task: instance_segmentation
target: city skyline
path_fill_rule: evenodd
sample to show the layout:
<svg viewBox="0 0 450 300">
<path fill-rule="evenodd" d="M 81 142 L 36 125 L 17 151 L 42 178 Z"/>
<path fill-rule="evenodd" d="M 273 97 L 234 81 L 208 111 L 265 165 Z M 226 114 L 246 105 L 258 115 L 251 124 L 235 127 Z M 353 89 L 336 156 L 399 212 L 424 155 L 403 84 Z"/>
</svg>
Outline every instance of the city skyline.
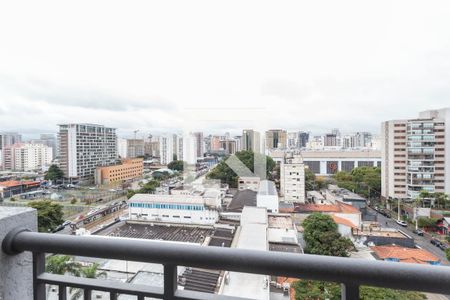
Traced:
<svg viewBox="0 0 450 300">
<path fill-rule="evenodd" d="M 276 7 L 260 2 L 241 3 L 239 10 L 206 2 L 198 6 L 210 8 L 213 12 L 207 16 L 194 4 L 179 3 L 177 11 L 167 3 L 140 3 L 128 8 L 108 2 L 109 14 L 104 14 L 105 3 L 65 8 L 56 3 L 30 3 L 30 13 L 23 12 L 21 6 L 15 3 L 5 4 L 0 13 L 0 33 L 3 42 L 0 51 L 0 129 L 7 131 L 14 129 L 25 134 L 56 131 L 56 124 L 67 122 L 98 123 L 121 128 L 120 134 L 128 134 L 138 128 L 148 128 L 160 132 L 172 131 L 194 120 L 193 130 L 224 131 L 261 126 L 265 128 L 306 129 L 315 132 L 325 132 L 328 128 L 339 127 L 344 131 L 378 131 L 382 121 L 397 118 L 410 118 L 418 111 L 445 107 L 448 102 L 448 82 L 450 76 L 446 69 L 450 62 L 448 36 L 450 4 L 446 3 L 421 5 L 416 1 L 372 5 L 358 2 L 338 3 L 328 2 L 326 6 L 316 3 L 288 3 Z M 24 26 L 17 14 L 25 16 L 32 27 Z M 52 14 L 47 5 L 61 8 L 58 15 Z M 350 8 L 359 7 L 360 14 L 354 14 Z M 98 23 L 97 15 L 103 15 L 102 24 Z M 82 18 L 83 26 L 73 27 Z M 117 19 L 125 20 L 118 25 Z"/>
</svg>

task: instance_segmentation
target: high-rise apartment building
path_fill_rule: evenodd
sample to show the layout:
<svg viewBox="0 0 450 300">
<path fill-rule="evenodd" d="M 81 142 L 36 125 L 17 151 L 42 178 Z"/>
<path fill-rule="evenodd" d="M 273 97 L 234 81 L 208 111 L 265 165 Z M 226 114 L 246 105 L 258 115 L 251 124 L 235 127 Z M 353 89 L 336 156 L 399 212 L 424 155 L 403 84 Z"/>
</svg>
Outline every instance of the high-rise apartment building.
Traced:
<svg viewBox="0 0 450 300">
<path fill-rule="evenodd" d="M 160 151 L 160 162 L 162 165 L 166 165 L 173 161 L 174 155 L 174 135 L 170 134 L 162 136 L 161 136 L 159 140 L 160 146 L 159 145 Z"/>
<path fill-rule="evenodd" d="M 273 130 L 269 130 L 265 132 L 265 143 L 266 149 L 270 150 L 271 149 L 286 149 L 287 147 L 287 132 L 284 130 L 279 129 L 275 129 Z"/>
<path fill-rule="evenodd" d="M 415 119 L 386 121 L 382 123 L 381 141 L 382 157 L 382 197 L 416 199 L 421 191 L 450 193 L 450 108 L 446 109 L 424 111 Z"/>
<path fill-rule="evenodd" d="M 25 171 L 31 171 L 40 169 L 45 166 L 49 166 L 51 164 L 53 157 L 52 152 L 53 152 L 52 148 L 46 145 L 42 144 L 30 144 L 17 144 L 5 146 L 3 149 L 1 157 L 2 163 L 2 167 L 4 170 Z"/>
<path fill-rule="evenodd" d="M 54 159 L 57 155 L 57 140 L 55 134 L 40 134 L 40 138 L 31 140 L 30 142 L 34 144 L 43 144 L 52 148 L 53 157 Z"/>
<path fill-rule="evenodd" d="M 245 129 L 247 130 L 243 130 L 241 146 L 242 150 L 251 151 L 252 151 L 256 153 L 261 153 L 260 137 L 260 133 L 251 129 Z"/>
<path fill-rule="evenodd" d="M 324 137 L 324 146 L 327 147 L 338 147 L 339 145 L 338 140 L 338 136 L 336 134 L 332 133 L 330 134 L 326 134 Z"/>
<path fill-rule="evenodd" d="M 294 155 L 291 153 L 287 153 L 282 161 L 280 165 L 280 193 L 285 202 L 296 202 L 305 203 L 305 172 L 303 160 L 300 155 Z"/>
<path fill-rule="evenodd" d="M 88 124 L 80 124 L 72 123 L 59 125 L 58 142 L 59 156 L 58 158 L 60 166 L 67 178 L 79 179 L 85 181 L 93 179 L 97 167 L 111 165 L 116 162 L 118 154 L 117 149 L 117 138 L 115 128 L 106 127 L 102 125 Z"/>
<path fill-rule="evenodd" d="M 130 158 L 143 157 L 145 153 L 145 144 L 143 139 L 125 139 L 122 138 L 118 139 L 118 155 L 122 158 Z"/>
</svg>

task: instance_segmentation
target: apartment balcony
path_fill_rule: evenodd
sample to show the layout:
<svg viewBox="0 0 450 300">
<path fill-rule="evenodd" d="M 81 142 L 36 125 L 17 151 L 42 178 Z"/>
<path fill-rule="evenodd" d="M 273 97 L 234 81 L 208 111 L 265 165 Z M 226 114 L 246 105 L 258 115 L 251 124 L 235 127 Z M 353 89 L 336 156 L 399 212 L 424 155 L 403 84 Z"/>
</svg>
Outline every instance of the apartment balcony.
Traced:
<svg viewBox="0 0 450 300">
<path fill-rule="evenodd" d="M 359 286 L 371 286 L 445 294 L 450 294 L 450 268 L 443 266 L 420 265 L 358 259 L 239 249 L 216 247 L 205 247 L 146 240 L 101 237 L 97 236 L 78 236 L 38 233 L 29 230 L 36 229 L 36 212 L 29 209 L 7 209 L 0 211 L 0 240 L 3 252 L 0 253 L 0 299 L 42 300 L 46 298 L 46 285 L 58 286 L 59 299 L 66 299 L 68 287 L 73 287 L 83 290 L 85 300 L 91 299 L 93 290 L 109 293 L 109 299 L 116 299 L 121 295 L 134 295 L 140 300 L 148 297 L 160 299 L 199 299 L 236 300 L 241 298 L 185 290 L 178 288 L 177 267 L 181 266 L 259 274 L 335 282 L 341 284 L 342 292 L 342 299 L 359 299 Z M 92 279 L 45 273 L 45 253 L 51 253 L 162 264 L 164 268 L 164 285 L 162 288 L 100 279 Z M 247 288 L 242 282 L 242 289 Z"/>
</svg>

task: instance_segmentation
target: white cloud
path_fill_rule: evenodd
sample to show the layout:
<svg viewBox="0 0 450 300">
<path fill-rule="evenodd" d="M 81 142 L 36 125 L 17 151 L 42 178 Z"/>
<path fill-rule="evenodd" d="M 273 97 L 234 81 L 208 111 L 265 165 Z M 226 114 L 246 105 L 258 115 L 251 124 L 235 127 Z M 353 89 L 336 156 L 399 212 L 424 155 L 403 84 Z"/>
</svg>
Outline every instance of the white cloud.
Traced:
<svg viewBox="0 0 450 300">
<path fill-rule="evenodd" d="M 158 2 L 138 1 L 131 3 L 107 1 L 64 3 L 57 1 L 28 2 L 24 10 L 24 3 L 2 3 L 0 11 L 0 129 L 28 132 L 56 131 L 56 123 L 77 121 L 99 123 L 117 127 L 126 134 L 137 128 L 142 132 L 169 131 L 185 125 L 195 114 L 193 108 L 210 112 L 192 125 L 206 131 L 237 130 L 243 127 L 272 127 L 321 131 L 337 126 L 345 130 L 378 130 L 380 122 L 386 119 L 412 117 L 422 110 L 449 106 L 450 83 L 450 5 L 446 0 L 427 3 L 420 1 L 338 1 L 306 2 L 227 1 L 223 3 L 210 1 L 170 1 Z"/>
</svg>

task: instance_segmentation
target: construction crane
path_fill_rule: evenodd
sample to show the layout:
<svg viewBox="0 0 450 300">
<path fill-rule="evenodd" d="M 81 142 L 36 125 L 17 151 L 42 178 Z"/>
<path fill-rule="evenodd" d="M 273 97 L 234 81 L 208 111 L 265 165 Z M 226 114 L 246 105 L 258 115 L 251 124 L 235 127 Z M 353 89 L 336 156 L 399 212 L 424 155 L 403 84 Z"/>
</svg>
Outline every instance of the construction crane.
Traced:
<svg viewBox="0 0 450 300">
<path fill-rule="evenodd" d="M 138 139 L 137 138 L 137 132 L 139 132 L 139 130 L 135 130 L 133 131 L 134 133 L 134 140 Z"/>
</svg>

